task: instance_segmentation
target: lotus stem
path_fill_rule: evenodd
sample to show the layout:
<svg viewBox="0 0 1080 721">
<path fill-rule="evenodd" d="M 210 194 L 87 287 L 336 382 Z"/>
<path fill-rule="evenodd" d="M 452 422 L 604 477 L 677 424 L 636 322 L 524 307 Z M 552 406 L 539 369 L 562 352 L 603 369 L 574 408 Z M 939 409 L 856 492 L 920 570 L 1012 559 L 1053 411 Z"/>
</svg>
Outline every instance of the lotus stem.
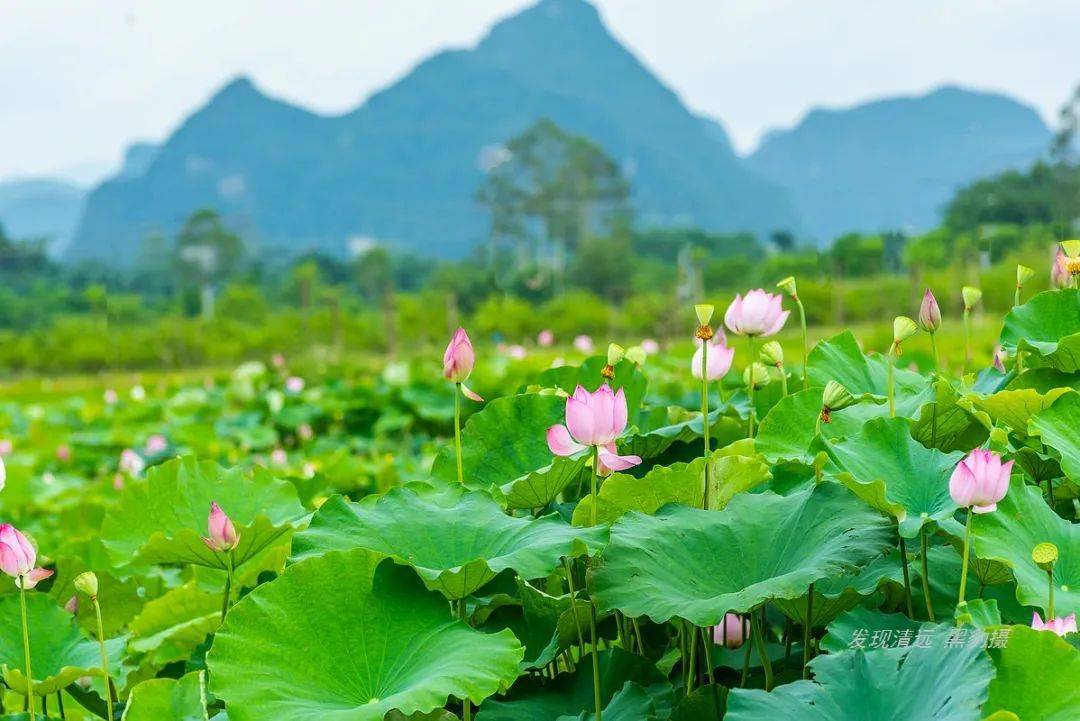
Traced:
<svg viewBox="0 0 1080 721">
<path fill-rule="evenodd" d="M 597 526 L 598 476 L 598 466 L 599 462 L 598 455 L 598 448 L 594 445 L 591 450 L 592 460 L 592 470 L 590 480 L 590 492 L 591 496 L 590 513 L 590 526 Z"/>
<path fill-rule="evenodd" d="M 233 582 L 234 566 L 233 550 L 231 548 L 226 554 L 226 578 L 224 586 L 223 593 L 221 616 L 221 623 L 224 623 L 225 617 L 228 610 L 231 596 L 231 591 Z"/>
<path fill-rule="evenodd" d="M 707 510 L 709 506 L 709 470 L 708 459 L 710 452 L 710 439 L 709 416 L 707 360 L 708 352 L 708 340 L 702 340 L 701 381 L 701 402 L 703 421 L 704 459 L 704 479 L 703 508 Z"/>
<path fill-rule="evenodd" d="M 457 472 L 457 476 L 459 484 L 463 484 L 463 467 L 461 441 L 461 426 L 460 422 L 461 410 L 461 398 L 462 394 L 461 383 L 456 383 L 455 388 L 454 427 L 455 437 L 456 462 Z"/>
<path fill-rule="evenodd" d="M 909 618 L 914 619 L 914 615 L 911 588 L 909 566 L 905 540 L 901 535 L 899 538 L 899 547 L 901 556 L 903 576 L 905 592 L 906 607 Z"/>
<path fill-rule="evenodd" d="M 894 370 L 895 361 L 894 349 L 896 347 L 894 343 L 890 348 L 887 358 L 887 390 L 889 417 L 894 419 L 895 415 L 895 368 Z"/>
<path fill-rule="evenodd" d="M 802 339 L 803 390 L 807 390 L 809 386 L 808 377 L 808 351 L 807 328 L 805 312 L 801 299 L 795 294 L 794 299 L 797 305 L 799 311 Z"/>
<path fill-rule="evenodd" d="M 762 663 L 765 676 L 765 691 L 771 691 L 773 675 L 771 664 L 765 642 L 762 626 L 762 621 L 751 611 L 750 616 L 753 637 L 758 649 L 760 659 Z M 761 617 L 764 618 L 764 605 L 762 608 Z"/>
<path fill-rule="evenodd" d="M 61 690 L 56 693 L 59 714 L 62 721 L 66 719 L 66 715 L 63 703 L 63 691 Z"/>
<path fill-rule="evenodd" d="M 20 603 L 26 673 L 27 693 L 27 697 L 29 705 L 29 716 L 31 721 L 35 721 L 36 715 L 33 697 L 33 677 L 31 665 L 30 643 L 29 638 L 27 614 L 26 601 L 26 590 L 20 582 Z"/>
<path fill-rule="evenodd" d="M 593 676 L 593 690 L 596 721 L 602 721 L 602 704 L 600 686 L 598 652 L 595 606 L 590 598 L 589 605 L 589 611 L 590 629 L 592 649 L 591 654 L 591 661 Z"/>
<path fill-rule="evenodd" d="M 582 653 L 584 653 L 585 644 L 579 621 L 579 619 L 576 608 L 575 592 L 572 569 L 569 559 L 564 557 L 564 565 L 567 575 L 571 607 L 574 617 L 575 627 L 577 634 L 580 648 Z"/>
<path fill-rule="evenodd" d="M 928 557 L 928 543 L 924 525 L 920 529 L 921 562 L 924 598 L 926 608 L 929 620 L 932 622 L 936 622 L 934 611 L 932 605 L 929 580 Z"/>
<path fill-rule="evenodd" d="M 693 690 L 696 680 L 696 664 L 697 666 L 696 652 L 697 638 L 696 627 L 691 624 L 688 621 L 684 623 L 684 632 L 688 640 L 689 648 L 689 658 L 687 668 L 686 694 L 689 695 Z"/>
<path fill-rule="evenodd" d="M 114 718 L 113 711 L 113 696 L 108 657 L 99 598 L 95 595 L 91 597 L 95 612 L 97 625 L 97 630 L 105 689 L 105 695 L 108 717 L 110 721 Z"/>
<path fill-rule="evenodd" d="M 636 637 L 640 654 L 645 656 L 644 641 L 638 622 L 636 618 L 631 618 L 630 621 Z"/>
<path fill-rule="evenodd" d="M 748 349 L 748 361 L 750 369 L 747 387 L 749 403 L 748 438 L 754 438 L 754 430 L 756 410 L 754 403 L 754 372 L 753 368 L 754 360 L 754 337 L 751 333 L 747 335 Z"/>
<path fill-rule="evenodd" d="M 1020 305 L 1021 298 L 1021 294 L 1022 286 L 1018 283 L 1016 286 L 1014 294 L 1014 307 Z"/>
<path fill-rule="evenodd" d="M 812 622 L 814 585 L 812 582 L 808 588 L 806 615 L 806 621 L 804 625 L 803 646 L 803 656 L 802 679 L 809 679 L 809 668 Z"/>
<path fill-rule="evenodd" d="M 461 621 L 468 627 L 466 602 L 464 598 L 458 600 L 458 615 Z M 467 697 L 462 699 L 463 707 L 463 715 L 464 721 L 471 721 L 472 717 L 472 710 L 471 701 Z"/>
<path fill-rule="evenodd" d="M 965 344 L 965 357 L 964 372 L 967 373 L 971 366 L 972 361 L 971 342 L 971 332 L 970 309 L 965 306 L 963 313 L 963 320 Z"/>
<path fill-rule="evenodd" d="M 1055 617 L 1054 602 L 1054 582 L 1053 567 L 1052 565 L 1047 569 L 1048 579 L 1048 604 L 1047 611 L 1048 619 L 1052 621 Z"/>
<path fill-rule="evenodd" d="M 748 679 L 750 656 L 752 645 L 749 640 L 744 638 L 744 654 L 743 665 L 740 683 L 740 687 L 745 687 Z M 745 623 L 745 620 L 741 620 L 740 623 Z M 742 630 L 745 634 L 745 625 Z"/>
<path fill-rule="evenodd" d="M 707 683 L 711 685 L 715 682 L 714 675 L 714 669 L 712 664 L 711 651 L 710 647 L 711 641 L 707 627 L 698 628 L 703 645 L 705 668 L 705 679 Z"/>
<path fill-rule="evenodd" d="M 930 335 L 933 361 L 934 371 L 934 380 L 937 381 L 940 375 L 940 368 L 938 351 L 935 332 L 931 332 Z M 932 422 L 931 447 L 935 447 L 937 438 L 937 408 L 938 406 L 936 392 L 936 384 L 934 390 L 934 398 L 932 414 Z"/>
</svg>

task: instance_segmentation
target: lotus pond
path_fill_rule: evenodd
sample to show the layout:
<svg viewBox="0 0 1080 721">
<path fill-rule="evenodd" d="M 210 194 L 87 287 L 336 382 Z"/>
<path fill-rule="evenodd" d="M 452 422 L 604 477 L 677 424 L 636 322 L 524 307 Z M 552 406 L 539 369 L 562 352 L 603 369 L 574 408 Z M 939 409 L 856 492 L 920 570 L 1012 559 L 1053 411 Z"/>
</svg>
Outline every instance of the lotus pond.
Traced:
<svg viewBox="0 0 1080 721">
<path fill-rule="evenodd" d="M 0 608 L 3 718 L 260 721 L 581 721 L 968 720 L 1075 721 L 1080 713 L 1080 385 L 1080 290 L 1068 287 L 1018 299 L 989 345 L 964 333 L 980 297 L 966 288 L 964 316 L 943 318 L 931 296 L 886 330 L 884 348 L 869 352 L 851 330 L 807 343 L 794 282 L 789 279 L 776 295 L 754 290 L 725 307 L 697 306 L 687 323 L 688 344 L 597 347 L 497 348 L 457 332 L 447 348 L 412 358 L 339 367 L 270 358 L 226 372 L 127 381 L 0 398 L 0 449 L 5 483 L 0 502 Z"/>
</svg>

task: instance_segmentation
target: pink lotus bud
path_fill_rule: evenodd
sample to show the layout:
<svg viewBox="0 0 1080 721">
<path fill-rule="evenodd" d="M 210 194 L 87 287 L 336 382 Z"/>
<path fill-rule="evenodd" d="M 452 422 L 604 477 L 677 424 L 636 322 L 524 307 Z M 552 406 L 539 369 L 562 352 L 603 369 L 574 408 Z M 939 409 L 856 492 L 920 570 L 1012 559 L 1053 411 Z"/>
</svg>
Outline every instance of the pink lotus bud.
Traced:
<svg viewBox="0 0 1080 721">
<path fill-rule="evenodd" d="M 592 353 L 594 349 L 594 345 L 590 336 L 583 334 L 576 336 L 573 341 L 573 347 L 581 353 L 586 354 Z"/>
<path fill-rule="evenodd" d="M 1057 249 L 1051 270 L 1051 281 L 1053 286 L 1060 289 L 1069 287 L 1071 283 L 1071 275 L 1068 269 L 1068 260 L 1060 246 Z"/>
<path fill-rule="evenodd" d="M 317 469 L 315 465 L 310 462 L 305 462 L 302 467 L 302 474 L 304 478 L 312 478 L 316 475 Z"/>
<path fill-rule="evenodd" d="M 555 341 L 554 333 L 549 329 L 545 329 L 540 332 L 537 337 L 537 341 L 538 345 L 545 348 L 553 345 Z"/>
<path fill-rule="evenodd" d="M 656 340 L 649 338 L 641 341 L 640 346 L 648 355 L 654 355 L 660 351 L 660 345 Z"/>
<path fill-rule="evenodd" d="M 1031 624 L 1031 628 L 1035 630 L 1043 630 L 1050 631 L 1064 638 L 1068 633 L 1078 633 L 1075 613 L 1070 614 L 1069 616 L 1053 618 L 1044 622 L 1038 612 L 1034 612 Z"/>
<path fill-rule="evenodd" d="M 443 362 L 443 373 L 445 378 L 454 383 L 461 383 L 467 380 L 473 370 L 475 362 L 475 356 L 472 344 L 465 330 L 459 327 L 453 336 L 444 353 Z"/>
<path fill-rule="evenodd" d="M 314 430 L 310 424 L 304 423 L 297 428 L 297 435 L 301 441 L 310 441 L 314 436 Z"/>
<path fill-rule="evenodd" d="M 72 452 L 69 446 L 65 445 L 59 445 L 56 450 L 56 456 L 58 460 L 65 463 L 70 461 L 72 457 Z"/>
<path fill-rule="evenodd" d="M 723 645 L 730 649 L 740 648 L 749 634 L 749 624 L 747 620 L 734 613 L 727 613 L 721 624 L 713 627 L 713 640 L 716 645 Z"/>
<path fill-rule="evenodd" d="M 1003 462 L 999 455 L 987 450 L 975 449 L 958 464 L 951 477 L 949 484 L 950 495 L 955 503 L 961 507 L 969 508 L 976 513 L 986 513 L 996 510 L 997 504 L 1006 494 L 1014 461 Z"/>
<path fill-rule="evenodd" d="M 77 614 L 78 610 L 78 601 L 77 596 L 72 596 L 66 603 L 64 606 L 64 610 L 72 614 Z"/>
<path fill-rule="evenodd" d="M 203 538 L 204 543 L 213 551 L 230 551 L 238 545 L 239 536 L 232 521 L 216 502 L 212 502 L 208 519 L 209 536 Z"/>
<path fill-rule="evenodd" d="M 133 450 L 129 448 L 122 451 L 118 466 L 118 470 L 131 476 L 135 476 L 141 473 L 145 467 L 145 462 L 141 456 Z"/>
<path fill-rule="evenodd" d="M 993 357 L 993 367 L 1001 373 L 1003 374 L 1007 372 L 1004 363 L 1007 358 L 1007 353 L 1001 345 L 997 345 L 994 350 Z"/>
<path fill-rule="evenodd" d="M 918 317 L 918 321 L 920 326 L 924 331 L 932 333 L 937 331 L 941 325 L 941 314 L 939 306 L 932 292 L 927 287 L 922 301 Z"/>
<path fill-rule="evenodd" d="M 304 389 L 306 384 L 303 378 L 296 376 L 291 376 L 285 380 L 285 387 L 286 391 L 292 394 L 300 394 Z"/>
<path fill-rule="evenodd" d="M 770 294 L 761 289 L 748 291 L 747 296 L 737 295 L 725 312 L 724 322 L 733 333 L 742 336 L 771 336 L 778 332 L 786 322 L 790 312 L 782 309 L 782 297 L 777 294 Z"/>
<path fill-rule="evenodd" d="M 148 437 L 145 447 L 146 454 L 152 456 L 160 454 L 166 451 L 168 447 L 168 441 L 164 435 L 158 434 Z"/>
<path fill-rule="evenodd" d="M 53 575 L 52 571 L 36 567 L 36 550 L 26 537 L 19 531 L 9 524 L 2 524 L 0 528 L 0 570 L 15 579 L 17 587 L 28 589 L 32 589 L 41 581 Z"/>
<path fill-rule="evenodd" d="M 708 352 L 705 361 L 707 365 L 707 380 L 711 381 L 721 379 L 727 374 L 731 367 L 734 354 L 734 349 L 725 346 L 719 337 L 708 343 Z M 702 379 L 702 366 L 703 342 L 698 341 L 698 347 L 691 361 L 691 369 L 693 377 L 697 379 Z"/>
<path fill-rule="evenodd" d="M 283 354 L 279 353 L 274 353 L 271 358 L 272 364 L 275 368 L 282 369 L 286 364 L 286 360 Z"/>
<path fill-rule="evenodd" d="M 566 423 L 552 426 L 547 430 L 547 439 L 550 451 L 559 456 L 571 456 L 590 447 L 596 447 L 603 467 L 615 471 L 621 471 L 640 464 L 642 460 L 637 456 L 618 456 L 615 441 L 624 431 L 627 425 L 628 410 L 623 388 L 614 393 L 607 383 L 593 393 L 589 393 L 579 384 L 573 395 L 567 399 L 565 415 Z"/>
</svg>

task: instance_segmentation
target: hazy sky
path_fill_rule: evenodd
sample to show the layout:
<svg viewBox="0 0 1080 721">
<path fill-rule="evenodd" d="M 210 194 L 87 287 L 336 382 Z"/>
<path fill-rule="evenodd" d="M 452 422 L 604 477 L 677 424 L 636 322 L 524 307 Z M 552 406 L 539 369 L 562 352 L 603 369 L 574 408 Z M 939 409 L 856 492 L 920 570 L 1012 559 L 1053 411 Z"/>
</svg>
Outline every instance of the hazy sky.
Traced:
<svg viewBox="0 0 1080 721">
<path fill-rule="evenodd" d="M 162 138 L 229 78 L 245 72 L 266 92 L 325 113 L 344 112 L 440 48 L 475 44 L 492 22 L 530 4 L 531 0 L 191 0 L 67 2 L 59 0 L 16 0 L 0 6 L 0 177 L 55 174 L 87 182 L 113 170 L 129 141 Z M 1008 92 L 1036 106 L 1049 123 L 1080 77 L 1080 1 L 1062 0 L 598 0 L 609 28 L 694 109 L 722 120 L 741 150 L 752 149 L 763 131 L 795 123 L 812 105 L 844 106 L 884 95 L 919 93 L 945 82 Z"/>
</svg>

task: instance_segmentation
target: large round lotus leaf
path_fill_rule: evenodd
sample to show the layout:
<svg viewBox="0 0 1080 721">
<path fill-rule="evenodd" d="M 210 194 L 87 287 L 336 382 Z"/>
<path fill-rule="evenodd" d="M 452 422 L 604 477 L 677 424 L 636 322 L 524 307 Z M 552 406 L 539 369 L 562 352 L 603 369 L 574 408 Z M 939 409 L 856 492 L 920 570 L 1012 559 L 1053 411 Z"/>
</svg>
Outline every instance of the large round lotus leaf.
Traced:
<svg viewBox="0 0 1080 721">
<path fill-rule="evenodd" d="M 601 374 L 606 365 L 606 358 L 602 356 L 592 356 L 578 366 L 566 365 L 546 370 L 540 374 L 537 381 L 540 386 L 550 388 L 557 388 L 571 395 L 579 384 L 591 393 L 604 384 L 608 384 L 614 390 L 623 389 L 627 401 L 629 418 L 636 417 L 645 395 L 648 383 L 646 376 L 636 364 L 628 360 L 620 361 L 614 368 L 614 377 L 606 378 Z"/>
<path fill-rule="evenodd" d="M 703 438 L 703 424 L 700 412 L 688 410 L 680 406 L 664 407 L 654 407 L 642 412 L 633 420 L 626 438 L 619 443 L 621 452 L 636 455 L 645 458 L 652 458 L 659 455 L 677 442 L 688 443 Z M 715 447 L 723 446 L 743 436 L 745 431 L 745 423 L 725 413 L 725 408 L 716 408 L 709 413 L 710 435 Z"/>
<path fill-rule="evenodd" d="M 1038 489 L 1013 476 L 1008 493 L 993 513 L 974 514 L 972 527 L 973 549 L 976 556 L 1000 561 L 1011 568 L 1017 582 L 1016 596 L 1020 603 L 1045 609 L 1048 604 L 1048 574 L 1038 567 L 1031 558 L 1032 549 L 1039 543 L 1050 542 L 1057 546 L 1060 557 L 1054 566 L 1055 614 L 1063 616 L 1080 610 L 1080 524 L 1072 523 L 1060 517 L 1049 508 Z"/>
<path fill-rule="evenodd" d="M 980 645 L 947 646 L 947 633 L 936 634 L 930 647 L 910 647 L 868 651 L 856 650 L 818 656 L 810 663 L 815 681 L 798 681 L 777 687 L 770 693 L 758 690 L 735 689 L 730 693 L 725 721 L 777 721 L 781 719 L 814 721 L 980 721 L 980 706 L 987 696 L 987 690 L 993 671 L 990 661 Z"/>
<path fill-rule="evenodd" d="M 929 449 L 911 438 L 909 421 L 901 418 L 870 419 L 857 434 L 826 443 L 830 456 L 841 470 L 837 478 L 853 492 L 876 508 L 898 519 L 900 533 L 906 538 L 914 538 L 923 524 L 931 521 L 938 522 L 951 518 L 957 509 L 949 493 L 949 478 L 963 454 L 959 452 L 946 454 L 936 449 Z"/>
<path fill-rule="evenodd" d="M 827 634 L 820 640 L 819 649 L 833 653 L 838 653 L 848 650 L 870 650 L 901 646 L 901 638 L 906 639 L 906 646 L 916 642 L 920 629 L 925 634 L 947 632 L 948 626 L 915 621 L 900 613 L 884 613 L 875 609 L 860 607 L 851 610 L 839 616 L 828 625 Z"/>
<path fill-rule="evenodd" d="M 1061 398 L 1050 407 L 1034 415 L 1031 421 L 1031 426 L 1039 435 L 1043 443 L 1057 451 L 1061 456 L 1061 468 L 1073 482 L 1080 483 L 1080 394 L 1071 393 Z"/>
<path fill-rule="evenodd" d="M 129 651 L 135 654 L 149 654 L 154 665 L 160 667 L 170 662 L 186 660 L 221 623 L 222 593 L 208 591 L 191 582 L 166 592 L 161 596 L 146 603 L 143 609 L 130 623 Z"/>
<path fill-rule="evenodd" d="M 678 616 L 700 626 L 716 624 L 728 611 L 745 612 L 770 599 L 801 597 L 812 582 L 865 565 L 892 545 L 892 523 L 837 484 L 826 483 L 783 497 L 770 492 L 737 495 L 723 511 L 705 511 L 672 504 L 653 516 L 630 512 L 613 527 L 610 542 L 592 579 L 594 596 L 603 609 L 617 609 L 632 617 L 647 616 L 659 623 Z"/>
<path fill-rule="evenodd" d="M 337 495 L 326 502 L 313 517 L 309 527 L 294 538 L 293 551 L 297 560 L 340 549 L 363 548 L 394 557 L 398 562 L 412 565 L 431 589 L 439 590 L 454 600 L 471 594 L 506 569 L 512 569 L 524 579 L 542 578 L 559 565 L 560 559 L 599 550 L 606 543 L 607 529 L 601 526 L 586 529 L 573 527 L 554 515 L 534 519 L 509 516 L 482 491 L 424 498 L 409 489 L 396 488 L 373 503 L 354 504 Z"/>
<path fill-rule="evenodd" d="M 233 553 L 234 567 L 239 567 L 272 546 L 286 541 L 288 535 L 304 515 L 293 484 L 273 478 L 266 470 L 257 467 L 250 477 L 238 469 L 226 470 L 211 461 L 199 462 L 191 457 L 184 457 L 150 468 L 145 479 L 126 486 L 118 507 L 107 515 L 102 528 L 102 540 L 114 563 L 121 566 L 133 563 L 187 563 L 224 569 L 226 561 L 223 555 L 210 550 L 202 540 L 207 534 L 208 515 L 211 502 L 216 501 L 232 519 L 240 535 L 239 544 Z"/>
<path fill-rule="evenodd" d="M 946 452 L 957 450 L 967 450 L 982 445 L 989 435 L 988 426 L 993 424 L 982 417 L 980 413 L 972 408 L 970 399 L 960 396 L 948 380 L 939 380 L 931 384 L 929 397 L 913 416 L 916 420 L 912 423 L 911 436 L 922 444 Z"/>
<path fill-rule="evenodd" d="M 207 721 L 206 699 L 204 671 L 196 671 L 188 674 L 179 679 L 161 678 L 144 681 L 133 688 L 122 717 L 122 721 Z"/>
<path fill-rule="evenodd" d="M 700 457 L 689 463 L 677 463 L 670 466 L 656 466 L 640 479 L 628 474 L 616 473 L 604 480 L 599 490 L 596 510 L 598 523 L 613 523 L 629 511 L 637 511 L 650 515 L 671 502 L 693 507 L 701 507 L 703 502 L 705 459 Z M 718 452 L 710 456 L 710 504 L 715 508 L 723 508 L 735 494 L 762 484 L 771 477 L 768 466 L 756 458 L 722 455 Z M 588 494 L 575 509 L 572 521 L 577 525 L 589 525 L 594 499 Z"/>
<path fill-rule="evenodd" d="M 28 592 L 26 600 L 35 695 L 44 695 L 58 691 L 82 676 L 100 676 L 100 651 L 98 643 L 83 635 L 75 624 L 71 616 L 51 598 L 43 593 Z M 25 661 L 19 599 L 17 594 L 0 599 L 0 663 L 5 681 L 11 689 L 26 694 Z M 119 679 L 121 687 L 124 674 L 120 666 L 124 648 L 124 638 L 117 638 L 107 642 L 110 658 L 110 672 L 115 682 Z"/>
<path fill-rule="evenodd" d="M 818 423 L 822 408 L 823 388 L 811 388 L 783 397 L 762 420 L 755 442 L 755 450 L 771 462 L 795 460 L 812 466 L 823 451 L 818 432 L 826 439 L 840 437 L 857 432 L 868 419 L 887 413 L 882 407 L 872 403 L 861 403 L 831 414 L 829 423 Z"/>
<path fill-rule="evenodd" d="M 1080 291 L 1073 289 L 1040 292 L 1026 303 L 1013 309 L 1006 316 L 1000 338 L 1000 343 L 1007 348 L 1033 351 L 1040 360 L 1041 364 L 1065 372 L 1074 372 L 1080 369 Z"/>
<path fill-rule="evenodd" d="M 813 615 L 812 626 L 826 625 L 840 614 L 855 607 L 877 592 L 886 583 L 902 583 L 902 571 L 898 553 L 894 551 L 875 559 L 867 566 L 858 570 L 858 574 L 842 574 L 829 577 L 814 584 L 814 599 L 811 609 Z M 807 600 L 805 596 L 795 599 L 773 599 L 773 605 L 785 615 L 800 625 L 805 625 L 807 618 Z"/>
<path fill-rule="evenodd" d="M 974 404 L 982 409 L 995 421 L 1003 423 L 1021 436 L 1028 435 L 1028 421 L 1036 414 L 1050 407 L 1064 394 L 1073 392 L 1067 388 L 1055 388 L 1043 393 L 1031 388 L 1003 390 L 985 397 L 977 397 L 973 399 Z"/>
<path fill-rule="evenodd" d="M 885 399 L 887 394 L 887 359 L 880 356 L 868 357 L 862 353 L 853 333 L 849 330 L 818 343 L 811 351 L 808 360 L 808 373 L 811 385 L 822 388 L 831 380 L 841 384 L 856 397 L 867 395 Z M 928 400 L 926 380 L 918 374 L 902 368 L 894 368 L 896 413 L 902 416 L 913 416 L 917 408 Z"/>
<path fill-rule="evenodd" d="M 1035 630 L 1021 625 L 1003 628 L 1008 634 L 1007 643 L 1001 648 L 990 649 L 997 673 L 990 685 L 989 698 L 983 709 L 985 714 L 1003 710 L 1011 712 L 1024 721 L 1029 719 L 1041 721 L 1076 721 L 1080 714 L 1080 651 L 1052 632 Z"/>
<path fill-rule="evenodd" d="M 394 708 L 405 714 L 425 713 L 445 705 L 449 696 L 479 702 L 515 680 L 524 650 L 509 630 L 486 635 L 453 618 L 444 598 L 426 591 L 412 571 L 389 562 L 379 563 L 379 555 L 362 549 L 331 553 L 293 565 L 274 581 L 260 586 L 232 607 L 207 657 L 212 693 L 225 701 L 230 721 L 265 721 L 270 718 L 297 721 L 380 721 Z"/>
<path fill-rule="evenodd" d="M 586 656 L 581 659 L 574 674 L 560 674 L 555 680 L 540 684 L 531 679 L 522 681 L 515 685 L 506 698 L 491 699 L 481 707 L 476 721 L 553 721 L 562 717 L 577 718 L 583 712 L 591 714 L 595 707 L 593 692 L 593 678 L 591 660 Z M 608 709 L 629 682 L 643 690 L 657 710 L 670 712 L 673 701 L 673 691 L 671 685 L 650 661 L 617 648 L 600 653 L 598 660 L 601 698 L 604 709 L 604 719 L 608 717 Z M 625 698 L 621 703 L 629 705 L 630 698 Z M 623 717 L 631 721 L 632 717 Z"/>
</svg>

